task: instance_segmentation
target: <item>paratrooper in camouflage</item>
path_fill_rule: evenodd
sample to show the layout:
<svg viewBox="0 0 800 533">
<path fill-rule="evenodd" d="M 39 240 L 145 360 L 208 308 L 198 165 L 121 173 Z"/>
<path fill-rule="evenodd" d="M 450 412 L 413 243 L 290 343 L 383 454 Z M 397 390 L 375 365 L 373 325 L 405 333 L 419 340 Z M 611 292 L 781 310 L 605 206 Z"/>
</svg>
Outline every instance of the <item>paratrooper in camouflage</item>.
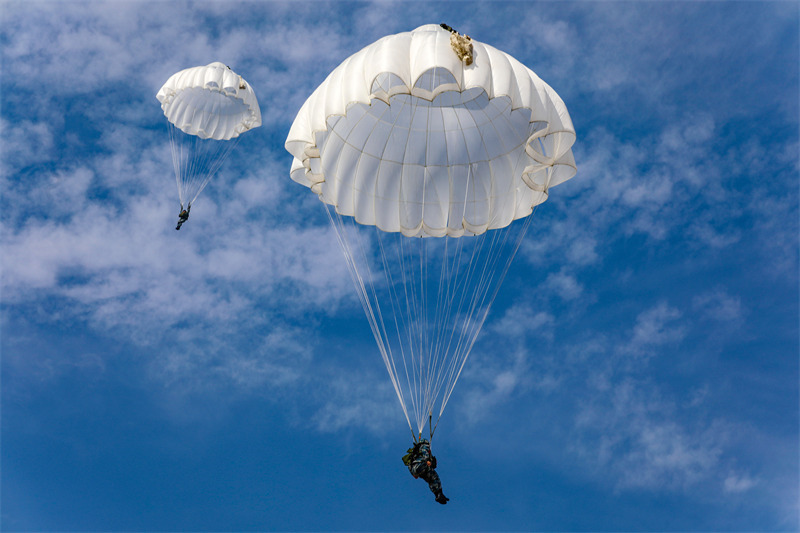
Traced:
<svg viewBox="0 0 800 533">
<path fill-rule="evenodd" d="M 416 478 L 421 478 L 428 483 L 430 490 L 434 493 L 436 501 L 441 504 L 446 504 L 449 498 L 445 497 L 443 493 L 440 479 L 436 471 L 437 463 L 436 457 L 432 455 L 429 441 L 425 439 L 420 439 L 408 452 L 403 458 L 403 462 L 407 465 L 411 474 Z"/>
<path fill-rule="evenodd" d="M 180 231 L 181 226 L 188 220 L 191 207 L 190 203 L 187 209 L 183 209 L 183 205 L 181 205 L 181 210 L 179 214 L 179 220 L 175 229 Z"/>
</svg>

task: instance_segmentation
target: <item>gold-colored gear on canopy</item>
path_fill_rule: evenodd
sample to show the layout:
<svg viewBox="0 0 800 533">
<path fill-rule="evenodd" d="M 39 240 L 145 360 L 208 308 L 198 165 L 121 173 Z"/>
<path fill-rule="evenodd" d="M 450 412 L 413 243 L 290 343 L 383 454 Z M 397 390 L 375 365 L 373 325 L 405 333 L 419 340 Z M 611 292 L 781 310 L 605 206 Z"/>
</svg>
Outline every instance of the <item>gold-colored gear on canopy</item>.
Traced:
<svg viewBox="0 0 800 533">
<path fill-rule="evenodd" d="M 462 35 L 447 24 L 442 23 L 440 26 L 451 33 L 450 43 L 453 50 L 459 59 L 464 62 L 468 66 L 472 64 L 473 60 L 473 48 L 471 38 L 467 35 Z"/>
</svg>

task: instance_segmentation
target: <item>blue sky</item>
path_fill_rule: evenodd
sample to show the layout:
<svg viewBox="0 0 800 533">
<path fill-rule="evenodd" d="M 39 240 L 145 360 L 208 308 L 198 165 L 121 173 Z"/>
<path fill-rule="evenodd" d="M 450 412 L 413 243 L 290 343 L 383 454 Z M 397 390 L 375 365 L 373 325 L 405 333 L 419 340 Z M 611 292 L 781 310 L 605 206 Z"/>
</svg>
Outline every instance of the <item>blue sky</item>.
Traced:
<svg viewBox="0 0 800 533">
<path fill-rule="evenodd" d="M 2 329 L 2 529 L 9 531 L 431 531 L 797 531 L 798 519 L 798 172 L 800 9 L 796 2 L 660 2 L 90 3 L 4 2 L 0 14 Z M 409 443 L 408 430 L 322 207 L 308 190 L 288 179 L 291 157 L 282 146 L 293 118 L 307 96 L 339 62 L 382 36 L 442 21 L 519 59 L 555 89 L 568 106 L 577 132 L 577 177 L 557 187 L 539 211 L 454 392 L 433 443 L 449 505 L 440 507 L 399 461 Z M 231 66 L 256 89 L 264 126 L 248 133 L 194 206 L 190 220 L 176 233 L 177 201 L 165 122 L 154 93 L 173 72 L 219 60 Z"/>
</svg>

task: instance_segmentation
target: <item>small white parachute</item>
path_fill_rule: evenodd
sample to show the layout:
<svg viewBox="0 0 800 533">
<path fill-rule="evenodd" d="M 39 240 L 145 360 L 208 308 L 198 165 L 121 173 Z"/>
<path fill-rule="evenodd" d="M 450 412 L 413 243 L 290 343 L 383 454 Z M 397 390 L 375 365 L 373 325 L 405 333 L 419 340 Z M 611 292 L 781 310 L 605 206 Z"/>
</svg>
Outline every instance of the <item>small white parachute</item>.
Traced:
<svg viewBox="0 0 800 533">
<path fill-rule="evenodd" d="M 250 84 L 223 63 L 214 62 L 207 65 L 185 69 L 171 76 L 156 94 L 168 123 L 173 162 L 181 207 L 190 206 L 221 166 L 225 159 L 237 144 L 240 134 L 261 125 L 261 114 L 255 94 Z"/>
</svg>

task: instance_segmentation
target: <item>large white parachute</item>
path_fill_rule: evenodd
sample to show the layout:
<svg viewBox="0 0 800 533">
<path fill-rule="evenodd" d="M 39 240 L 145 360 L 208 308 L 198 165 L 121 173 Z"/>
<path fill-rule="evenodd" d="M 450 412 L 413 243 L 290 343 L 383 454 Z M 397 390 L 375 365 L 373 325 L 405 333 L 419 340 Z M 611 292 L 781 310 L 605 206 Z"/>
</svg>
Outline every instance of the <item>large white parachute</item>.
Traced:
<svg viewBox="0 0 800 533">
<path fill-rule="evenodd" d="M 240 134 L 261 125 L 261 114 L 253 88 L 243 79 L 223 63 L 215 62 L 208 65 L 185 69 L 171 76 L 156 94 L 168 123 L 173 161 L 181 206 L 190 206 L 213 176 L 236 145 Z"/>
<path fill-rule="evenodd" d="M 513 257 L 529 225 L 534 208 L 547 199 L 550 188 L 575 176 L 576 168 L 571 149 L 576 137 L 567 109 L 557 94 L 532 71 L 505 53 L 439 25 L 426 25 L 412 31 L 385 37 L 344 60 L 310 96 L 296 116 L 285 145 L 293 157 L 291 179 L 310 188 L 325 205 L 348 262 L 362 305 L 412 432 L 418 435 L 441 416 Z"/>
</svg>

